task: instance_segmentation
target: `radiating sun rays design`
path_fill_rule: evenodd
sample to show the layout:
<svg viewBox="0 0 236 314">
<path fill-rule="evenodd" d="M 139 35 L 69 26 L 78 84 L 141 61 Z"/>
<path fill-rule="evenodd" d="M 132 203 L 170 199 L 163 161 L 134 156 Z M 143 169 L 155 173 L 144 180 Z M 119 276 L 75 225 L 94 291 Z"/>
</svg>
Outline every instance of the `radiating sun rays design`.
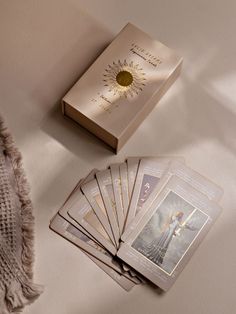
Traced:
<svg viewBox="0 0 236 314">
<path fill-rule="evenodd" d="M 109 92 L 113 92 L 114 95 L 124 96 L 125 98 L 132 97 L 139 94 L 143 89 L 145 85 L 146 78 L 142 68 L 137 64 L 132 61 L 128 63 L 125 59 L 122 63 L 119 59 L 118 62 L 114 62 L 107 67 L 103 76 L 104 85 L 109 88 Z"/>
</svg>

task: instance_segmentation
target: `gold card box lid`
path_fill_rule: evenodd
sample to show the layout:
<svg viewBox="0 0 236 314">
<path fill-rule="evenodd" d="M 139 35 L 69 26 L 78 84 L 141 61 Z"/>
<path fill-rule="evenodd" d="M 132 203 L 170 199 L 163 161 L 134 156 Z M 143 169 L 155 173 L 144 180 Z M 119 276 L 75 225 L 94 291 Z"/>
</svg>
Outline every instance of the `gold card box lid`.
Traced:
<svg viewBox="0 0 236 314">
<path fill-rule="evenodd" d="M 65 96 L 62 101 L 62 109 L 64 115 L 71 118 L 102 140 L 118 152 L 153 108 L 179 75 L 182 63 L 182 58 L 178 56 L 175 52 L 158 41 L 153 39 L 147 34 L 130 23 L 128 23 L 71 89 Z"/>
</svg>

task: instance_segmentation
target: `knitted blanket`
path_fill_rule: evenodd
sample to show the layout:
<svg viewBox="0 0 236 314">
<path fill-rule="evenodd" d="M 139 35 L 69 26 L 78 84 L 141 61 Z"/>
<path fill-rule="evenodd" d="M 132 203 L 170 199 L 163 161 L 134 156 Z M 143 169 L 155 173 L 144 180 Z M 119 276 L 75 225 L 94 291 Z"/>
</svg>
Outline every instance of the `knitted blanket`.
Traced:
<svg viewBox="0 0 236 314">
<path fill-rule="evenodd" d="M 28 187 L 21 163 L 21 156 L 15 146 L 12 138 L 4 125 L 0 115 L 0 314 L 7 314 L 20 311 L 26 304 L 31 303 L 34 299 L 38 297 L 41 292 L 41 287 L 32 283 L 33 271 L 32 272 L 33 260 L 33 238 L 34 218 L 32 212 L 32 205 L 28 191 Z"/>
</svg>

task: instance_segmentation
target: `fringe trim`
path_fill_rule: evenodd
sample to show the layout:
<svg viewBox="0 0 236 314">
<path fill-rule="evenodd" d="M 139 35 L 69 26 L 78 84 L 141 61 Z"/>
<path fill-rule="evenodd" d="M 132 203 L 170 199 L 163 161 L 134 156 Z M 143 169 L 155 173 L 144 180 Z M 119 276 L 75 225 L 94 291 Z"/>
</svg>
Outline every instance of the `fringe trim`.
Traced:
<svg viewBox="0 0 236 314">
<path fill-rule="evenodd" d="M 19 281 L 13 280 L 9 286 L 7 286 L 1 287 L 0 300 L 0 314 L 9 314 L 12 312 L 16 313 L 20 313 L 24 306 L 28 305 L 35 301 L 37 298 L 42 292 L 42 286 L 33 284 L 34 283 L 20 283 Z"/>
<path fill-rule="evenodd" d="M 7 128 L 4 123 L 2 118 L 0 114 L 0 137 L 4 145 L 6 154 L 9 156 L 12 164 L 18 189 L 18 193 L 17 194 L 21 203 L 22 230 L 22 266 L 25 272 L 29 279 L 33 279 L 33 273 L 34 253 L 33 249 L 34 245 L 34 223 L 33 208 L 31 200 L 29 196 L 29 187 L 22 165 L 22 157 L 20 153 L 16 147 L 13 139 Z"/>
<path fill-rule="evenodd" d="M 15 281 L 11 285 L 11 286 L 7 288 L 5 298 L 7 306 L 8 309 L 12 312 L 18 311 L 22 309 L 25 305 L 28 305 L 32 303 L 42 292 L 42 287 L 31 283 L 27 283 L 21 284 L 20 283 Z"/>
<path fill-rule="evenodd" d="M 34 225 L 33 206 L 29 194 L 30 190 L 22 164 L 22 157 L 15 145 L 13 138 L 4 123 L 3 119 L 0 114 L 0 140 L 2 141 L 6 155 L 10 158 L 14 172 L 18 191 L 17 194 L 21 203 L 22 231 L 22 252 L 21 256 L 22 268 L 30 281 L 27 283 L 18 283 L 18 290 L 12 286 L 5 288 L 5 301 L 7 304 L 6 311 L 10 307 L 11 311 L 17 311 L 25 305 L 31 303 L 44 291 L 42 286 L 31 283 L 33 276 L 34 252 Z"/>
</svg>

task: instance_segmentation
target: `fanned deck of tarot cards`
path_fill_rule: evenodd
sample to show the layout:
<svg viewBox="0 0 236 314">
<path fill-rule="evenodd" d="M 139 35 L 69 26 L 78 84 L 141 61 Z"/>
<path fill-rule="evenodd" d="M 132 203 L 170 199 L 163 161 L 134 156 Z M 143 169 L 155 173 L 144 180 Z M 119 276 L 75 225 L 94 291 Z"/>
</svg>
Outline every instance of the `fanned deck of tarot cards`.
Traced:
<svg viewBox="0 0 236 314">
<path fill-rule="evenodd" d="M 122 163 L 110 165 L 107 169 L 100 171 L 95 169 L 90 172 L 86 178 L 80 180 L 63 205 L 50 222 L 50 228 L 82 250 L 92 261 L 112 278 L 122 287 L 128 291 L 135 285 L 153 283 L 165 291 L 171 287 L 221 212 L 221 208 L 218 203 L 223 193 L 221 188 L 203 176 L 186 166 L 183 157 L 130 157 Z"/>
</svg>

